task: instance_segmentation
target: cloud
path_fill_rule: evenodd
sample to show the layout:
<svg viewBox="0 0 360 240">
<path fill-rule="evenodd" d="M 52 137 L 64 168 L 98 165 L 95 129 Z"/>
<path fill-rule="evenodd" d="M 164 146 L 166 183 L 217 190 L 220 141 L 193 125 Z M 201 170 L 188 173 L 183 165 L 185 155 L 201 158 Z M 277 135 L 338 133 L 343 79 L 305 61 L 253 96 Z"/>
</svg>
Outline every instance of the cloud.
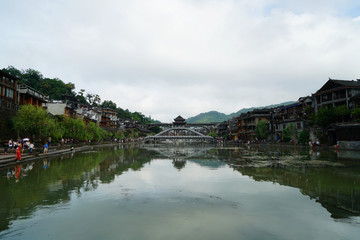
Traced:
<svg viewBox="0 0 360 240">
<path fill-rule="evenodd" d="M 66 82 L 74 82 L 77 87 L 100 94 L 103 100 L 111 99 L 121 107 L 146 114 L 166 122 L 180 114 L 186 117 L 210 110 L 216 110 L 228 113 L 234 112 L 243 107 L 260 106 L 296 99 L 314 92 L 325 83 L 328 77 L 347 79 L 360 78 L 360 69 L 358 63 L 360 28 L 359 14 L 354 10 L 359 8 L 357 1 L 311 1 L 257 0 L 252 1 L 238 0 L 211 1 L 179 0 L 172 1 L 150 0 L 118 1 L 112 0 L 90 3 L 86 1 L 31 1 L 18 5 L 12 1 L 3 1 L 0 5 L 1 9 L 9 9 L 0 16 L 0 27 L 4 35 L 0 40 L 0 67 L 12 65 L 18 68 L 33 68 L 50 77 L 58 77 Z"/>
</svg>

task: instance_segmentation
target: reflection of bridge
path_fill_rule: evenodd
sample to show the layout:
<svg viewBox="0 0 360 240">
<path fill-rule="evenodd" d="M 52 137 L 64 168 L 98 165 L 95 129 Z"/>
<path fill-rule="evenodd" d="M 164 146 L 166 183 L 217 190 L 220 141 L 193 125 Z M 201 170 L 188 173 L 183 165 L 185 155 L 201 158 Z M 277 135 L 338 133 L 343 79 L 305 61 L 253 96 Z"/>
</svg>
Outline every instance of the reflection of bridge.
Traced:
<svg viewBox="0 0 360 240">
<path fill-rule="evenodd" d="M 158 145 L 154 144 L 156 145 L 145 145 L 142 147 L 148 150 L 155 151 L 161 155 L 162 156 L 171 159 L 180 159 L 184 160 L 187 159 L 198 158 L 203 159 L 208 158 L 208 151 L 213 148 L 212 147 L 212 146 L 206 144 L 202 145 L 181 145 L 180 147 L 177 145 Z"/>
</svg>

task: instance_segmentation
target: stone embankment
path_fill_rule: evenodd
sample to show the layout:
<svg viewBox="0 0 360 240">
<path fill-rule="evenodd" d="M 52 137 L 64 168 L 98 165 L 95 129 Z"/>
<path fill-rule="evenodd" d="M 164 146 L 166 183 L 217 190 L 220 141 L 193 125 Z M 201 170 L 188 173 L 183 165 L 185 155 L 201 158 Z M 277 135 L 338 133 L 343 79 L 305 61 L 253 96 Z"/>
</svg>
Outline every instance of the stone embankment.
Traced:
<svg viewBox="0 0 360 240">
<path fill-rule="evenodd" d="M 15 159 L 15 151 L 13 150 L 7 153 L 4 153 L 4 149 L 0 149 L 0 167 L 4 167 L 35 160 L 38 159 L 42 159 L 46 157 L 54 157 L 63 154 L 70 154 L 74 152 L 89 150 L 99 146 L 108 146 L 117 145 L 120 143 L 104 143 L 106 144 L 92 145 L 76 145 L 72 148 L 73 147 L 69 145 L 61 146 L 50 146 L 47 154 L 41 152 L 35 151 L 33 152 L 35 153 L 30 153 L 26 149 L 22 155 L 22 160 L 17 162 Z"/>
</svg>

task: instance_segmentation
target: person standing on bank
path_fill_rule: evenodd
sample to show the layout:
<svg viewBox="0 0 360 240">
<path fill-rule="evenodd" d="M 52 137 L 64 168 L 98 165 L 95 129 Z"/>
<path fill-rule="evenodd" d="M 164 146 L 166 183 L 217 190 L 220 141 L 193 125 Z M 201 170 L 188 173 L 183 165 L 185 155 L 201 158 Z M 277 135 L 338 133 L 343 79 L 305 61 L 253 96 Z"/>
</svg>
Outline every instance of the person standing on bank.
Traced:
<svg viewBox="0 0 360 240">
<path fill-rule="evenodd" d="M 10 139 L 8 143 L 9 149 L 11 151 L 13 144 L 12 139 Z"/>
<path fill-rule="evenodd" d="M 18 161 L 22 160 L 21 159 L 21 145 L 19 145 L 16 150 L 15 160 Z"/>
<path fill-rule="evenodd" d="M 48 145 L 46 142 L 44 145 L 44 154 L 47 154 L 48 152 Z"/>
<path fill-rule="evenodd" d="M 31 154 L 34 147 L 34 144 L 31 142 L 30 141 L 29 147 L 29 151 Z"/>
</svg>

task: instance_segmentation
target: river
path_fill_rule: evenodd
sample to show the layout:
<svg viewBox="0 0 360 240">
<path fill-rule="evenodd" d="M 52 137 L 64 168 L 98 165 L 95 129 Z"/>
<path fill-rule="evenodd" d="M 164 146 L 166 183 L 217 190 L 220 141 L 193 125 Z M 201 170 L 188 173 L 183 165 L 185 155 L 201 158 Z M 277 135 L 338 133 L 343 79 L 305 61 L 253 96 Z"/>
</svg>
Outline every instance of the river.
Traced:
<svg viewBox="0 0 360 240">
<path fill-rule="evenodd" d="M 325 150 L 321 151 L 299 148 L 259 146 L 255 147 L 219 147 L 208 145 L 157 145 L 121 146 L 95 148 L 90 151 L 80 152 L 39 160 L 1 169 L 0 190 L 0 239 L 132 239 L 136 240 L 147 239 L 283 239 L 357 239 L 360 235 L 360 158 L 356 152 Z"/>
</svg>

